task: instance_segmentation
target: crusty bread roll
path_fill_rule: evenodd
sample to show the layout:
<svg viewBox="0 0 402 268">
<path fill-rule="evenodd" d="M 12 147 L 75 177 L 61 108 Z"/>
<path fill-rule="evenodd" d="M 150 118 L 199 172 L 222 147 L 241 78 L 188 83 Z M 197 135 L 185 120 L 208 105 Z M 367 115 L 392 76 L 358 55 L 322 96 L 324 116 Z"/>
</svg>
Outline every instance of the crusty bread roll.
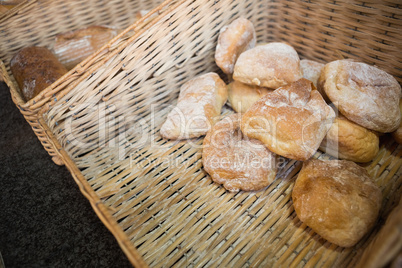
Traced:
<svg viewBox="0 0 402 268">
<path fill-rule="evenodd" d="M 277 42 L 273 42 L 265 45 L 259 45 L 242 53 L 239 57 L 235 65 L 233 77 L 234 80 L 251 85 L 254 85 L 271 88 L 275 89 L 279 87 L 298 80 L 303 77 L 300 67 L 300 59 L 295 49 L 291 46 L 285 43 Z"/>
<path fill-rule="evenodd" d="M 340 160 L 323 161 L 314 159 L 305 162 L 296 180 L 292 194 L 293 204 L 298 218 L 322 237 L 330 242 L 343 247 L 350 247 L 356 244 L 372 227 L 375 223 L 381 206 L 382 198 L 381 191 L 369 176 L 366 170 L 352 161 Z"/>
<path fill-rule="evenodd" d="M 236 192 L 240 190 L 249 191 L 259 190 L 269 185 L 275 178 L 276 172 L 275 155 L 266 148 L 259 140 L 245 138 L 240 129 L 240 123 L 241 119 L 240 114 L 233 114 L 224 118 L 215 124 L 207 134 L 203 142 L 202 160 L 205 171 L 211 176 L 212 180 L 224 186 L 228 190 L 232 192 Z"/>
<path fill-rule="evenodd" d="M 228 86 L 228 99 L 230 104 L 234 111 L 239 113 L 243 113 L 247 111 L 249 107 L 262 97 L 268 93 L 274 90 L 256 86 L 252 86 L 236 81 L 232 81 Z"/>
<path fill-rule="evenodd" d="M 398 104 L 401 97 L 401 87 L 395 78 L 387 73 L 373 66 L 368 65 L 364 63 L 347 60 L 338 60 L 326 64 L 321 73 L 319 80 L 318 85 L 326 94 L 340 112 L 350 120 L 366 128 L 384 133 L 395 131 L 398 127 L 400 123 L 401 117 Z"/>
<path fill-rule="evenodd" d="M 160 129 L 160 132 L 163 137 L 169 139 L 186 139 L 204 136 L 217 119 L 221 112 L 222 107 L 225 103 L 227 99 L 227 86 L 217 74 L 211 72 L 196 77 L 185 83 L 181 88 L 177 104 L 175 108 L 168 114 L 167 119 Z"/>
<path fill-rule="evenodd" d="M 397 130 L 393 132 L 392 133 L 393 138 L 400 144 L 402 144 L 402 119 L 400 123 L 400 124 Z M 399 103 L 399 107 L 401 115 L 402 118 L 402 99 L 400 99 Z"/>
<path fill-rule="evenodd" d="M 20 89 L 25 101 L 28 101 L 38 95 L 41 91 L 45 89 L 65 74 L 67 73 L 66 68 L 62 65 L 51 51 L 44 47 L 27 47 L 18 51 L 11 60 L 10 65 L 11 71 Z"/>
<path fill-rule="evenodd" d="M 376 156 L 379 150 L 379 138 L 374 132 L 367 129 L 350 121 L 346 118 L 342 116 L 338 116 L 335 120 L 325 137 L 320 146 L 320 150 L 328 154 L 341 159 L 354 161 L 355 162 L 369 162 Z"/>
<path fill-rule="evenodd" d="M 311 81 L 303 78 L 295 82 L 280 88 L 266 95 L 252 105 L 243 116 L 241 128 L 244 134 L 251 138 L 257 139 L 263 142 L 272 152 L 285 157 L 297 160 L 307 160 L 315 153 L 333 122 L 335 113 L 331 107 L 327 105 L 320 94 L 317 90 L 312 90 L 313 85 Z"/>
<path fill-rule="evenodd" d="M 314 86 L 318 87 L 317 86 L 317 83 L 318 79 L 320 76 L 322 68 L 326 65 L 316 61 L 304 59 L 303 58 L 300 62 L 300 66 L 303 74 L 303 77 L 313 82 Z"/>
<path fill-rule="evenodd" d="M 215 60 L 216 64 L 220 67 L 223 72 L 227 74 L 233 74 L 234 66 L 240 54 L 244 51 L 254 47 L 256 43 L 256 35 L 253 24 L 248 20 L 244 18 L 238 18 L 228 25 L 221 28 L 215 52 Z"/>
<path fill-rule="evenodd" d="M 67 69 L 71 69 L 98 50 L 109 41 L 117 35 L 117 30 L 109 27 L 103 26 L 99 26 L 95 25 L 80 29 L 56 35 L 55 41 L 53 48 L 54 53 L 59 60 Z"/>
</svg>

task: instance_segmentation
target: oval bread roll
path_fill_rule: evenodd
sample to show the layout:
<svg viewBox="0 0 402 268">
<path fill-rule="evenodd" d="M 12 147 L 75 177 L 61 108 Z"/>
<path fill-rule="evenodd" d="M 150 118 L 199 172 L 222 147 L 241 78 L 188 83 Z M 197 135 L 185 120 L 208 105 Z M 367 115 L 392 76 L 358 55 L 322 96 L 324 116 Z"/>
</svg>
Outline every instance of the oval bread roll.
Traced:
<svg viewBox="0 0 402 268">
<path fill-rule="evenodd" d="M 291 46 L 285 43 L 277 42 L 273 42 L 265 45 L 259 45 L 242 53 L 239 57 L 235 65 L 233 77 L 234 80 L 247 84 L 276 89 L 277 88 L 296 81 L 302 77 L 299 57 L 295 49 Z"/>
<path fill-rule="evenodd" d="M 234 111 L 239 113 L 243 113 L 247 111 L 255 102 L 268 93 L 274 90 L 256 86 L 252 86 L 236 81 L 232 81 L 228 86 L 228 99 L 230 104 Z"/>
<path fill-rule="evenodd" d="M 212 72 L 201 75 L 190 80 L 181 87 L 178 101 L 176 107 L 169 113 L 165 122 L 160 129 L 160 133 L 164 138 L 171 139 L 186 139 L 199 137 L 205 135 L 210 128 L 221 114 L 221 110 L 227 99 L 227 86 L 217 74 Z"/>
<path fill-rule="evenodd" d="M 320 77 L 321 71 L 325 65 L 316 61 L 304 59 L 300 61 L 300 65 L 303 75 L 303 77 L 313 82 L 314 86 L 318 87 L 317 86 L 318 78 Z"/>
<path fill-rule="evenodd" d="M 357 162 L 369 162 L 376 156 L 379 150 L 379 137 L 373 132 L 365 128 L 350 121 L 344 117 L 342 116 L 336 118 L 333 124 L 326 135 L 320 146 L 320 150 L 332 156 L 342 159 Z"/>
<path fill-rule="evenodd" d="M 62 64 L 69 70 L 73 68 L 78 64 L 94 53 L 109 41 L 117 35 L 118 31 L 110 27 L 100 26 L 95 25 L 84 28 L 59 34 L 56 36 L 55 41 L 53 48 L 54 53 Z"/>
<path fill-rule="evenodd" d="M 248 20 L 244 18 L 238 18 L 228 25 L 221 28 L 215 52 L 215 60 L 216 64 L 220 67 L 223 72 L 227 74 L 233 74 L 234 66 L 240 54 L 244 51 L 254 47 L 256 43 L 256 35 L 253 24 Z"/>
<path fill-rule="evenodd" d="M 352 161 L 340 160 L 323 161 L 315 159 L 312 159 L 303 163 L 303 167 L 299 173 L 294 186 L 292 194 L 293 204 L 298 218 L 322 237 L 330 242 L 343 247 L 350 247 L 356 244 L 372 227 L 375 223 L 378 216 L 382 200 L 382 194 L 378 187 L 369 176 L 366 170 Z"/>
<path fill-rule="evenodd" d="M 289 158 L 303 161 L 308 159 L 315 153 L 332 124 L 335 117 L 335 113 L 331 107 L 327 105 L 320 94 L 317 90 L 312 90 L 313 85 L 311 81 L 303 78 L 295 82 L 267 94 L 251 106 L 243 116 L 242 120 L 241 129 L 246 136 L 260 140 L 273 152 L 279 155 Z"/>
<path fill-rule="evenodd" d="M 41 91 L 45 89 L 65 74 L 67 73 L 66 68 L 60 63 L 55 55 L 48 49 L 44 47 L 27 47 L 18 51 L 16 55 L 11 60 L 10 65 L 12 73 L 26 102 L 38 95 Z"/>
<path fill-rule="evenodd" d="M 233 114 L 224 118 L 215 124 L 205 137 L 203 144 L 202 160 L 205 171 L 209 173 L 213 181 L 223 185 L 226 189 L 232 192 L 236 192 L 240 190 L 249 191 L 259 190 L 269 185 L 275 178 L 276 172 L 275 155 L 266 148 L 260 141 L 253 139 L 249 139 L 243 135 L 240 129 L 240 114 Z"/>
<path fill-rule="evenodd" d="M 318 86 L 325 92 L 329 99 L 343 115 L 352 121 L 366 128 L 383 133 L 395 131 L 399 126 L 401 118 L 398 104 L 401 97 L 401 87 L 395 78 L 387 73 L 373 66 L 368 65 L 364 63 L 347 60 L 338 60 L 326 64 L 320 75 Z"/>
</svg>

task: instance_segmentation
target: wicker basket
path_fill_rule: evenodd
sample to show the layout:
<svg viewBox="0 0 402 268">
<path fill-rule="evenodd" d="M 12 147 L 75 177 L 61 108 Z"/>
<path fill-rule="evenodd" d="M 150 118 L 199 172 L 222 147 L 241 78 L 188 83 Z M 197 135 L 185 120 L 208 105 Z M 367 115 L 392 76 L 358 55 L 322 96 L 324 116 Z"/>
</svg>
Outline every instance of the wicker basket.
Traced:
<svg viewBox="0 0 402 268">
<path fill-rule="evenodd" d="M 73 86 L 75 81 L 83 77 L 83 70 L 86 70 L 109 51 L 114 49 L 118 44 L 117 40 L 123 41 L 128 30 L 123 31 L 120 35 L 93 55 L 88 58 L 44 90 L 39 95 L 27 102 L 22 98 L 20 90 L 11 73 L 9 64 L 11 59 L 20 48 L 33 45 L 50 47 L 54 40 L 55 35 L 92 25 L 109 25 L 122 30 L 129 26 L 137 32 L 153 20 L 142 20 L 132 25 L 136 19 L 135 13 L 141 10 L 151 10 L 163 1 L 140 1 L 128 0 L 124 1 L 86 0 L 55 1 L 49 0 L 27 0 L 7 12 L 0 15 L 0 81 L 5 81 L 10 89 L 13 101 L 31 126 L 44 147 L 50 154 L 56 164 L 63 164 L 60 160 L 44 134 L 43 130 L 38 122 L 38 111 L 55 97 L 56 93 Z M 156 13 L 162 9 L 157 9 L 150 13 Z M 132 30 L 129 34 L 135 34 Z"/>
<path fill-rule="evenodd" d="M 259 42 L 285 41 L 293 45 L 302 57 L 323 62 L 344 58 L 350 58 L 376 65 L 390 73 L 402 82 L 401 28 L 402 24 L 402 11 L 397 2 L 327 1 L 293 1 L 241 0 L 194 1 L 182 0 L 167 3 L 168 11 L 160 15 L 147 30 L 110 51 L 95 64 L 89 63 L 81 69 L 84 77 L 71 88 L 55 94 L 57 99 L 42 109 L 40 121 L 50 141 L 100 218 L 115 236 L 130 260 L 135 266 L 170 267 L 215 267 L 328 266 L 341 267 L 357 265 L 364 251 L 377 235 L 390 211 L 398 203 L 402 190 L 402 148 L 387 135 L 381 137 L 381 150 L 373 161 L 364 165 L 381 189 L 384 197 L 380 216 L 375 228 L 354 247 L 341 248 L 322 239 L 298 219 L 292 206 L 291 193 L 295 178 L 303 163 L 282 158 L 281 167 L 275 181 L 266 189 L 256 192 L 227 193 L 223 187 L 212 182 L 203 169 L 201 161 L 202 138 L 183 141 L 166 141 L 159 136 L 159 129 L 172 105 L 176 103 L 180 86 L 193 77 L 211 71 L 220 72 L 214 62 L 214 52 L 219 29 L 242 15 L 254 22 Z M 327 159 L 326 155 L 317 152 L 315 157 Z M 231 113 L 230 108 L 225 108 L 224 113 Z"/>
</svg>

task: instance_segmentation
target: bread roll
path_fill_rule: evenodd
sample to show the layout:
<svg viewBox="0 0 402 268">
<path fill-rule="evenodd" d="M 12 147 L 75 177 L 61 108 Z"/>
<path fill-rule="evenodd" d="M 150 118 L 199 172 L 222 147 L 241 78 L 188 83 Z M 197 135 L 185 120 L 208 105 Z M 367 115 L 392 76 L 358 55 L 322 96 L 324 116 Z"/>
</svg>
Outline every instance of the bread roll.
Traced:
<svg viewBox="0 0 402 268">
<path fill-rule="evenodd" d="M 320 94 L 317 90 L 312 90 L 312 82 L 302 78 L 302 79 L 269 93 L 253 104 L 243 116 L 242 120 L 241 129 L 246 136 L 260 140 L 273 152 L 279 155 L 289 158 L 302 161 L 308 159 L 315 153 L 333 122 L 335 113 L 331 107 L 327 105 Z"/>
<path fill-rule="evenodd" d="M 204 140 L 202 158 L 204 169 L 216 183 L 222 184 L 228 191 L 235 192 L 240 190 L 249 191 L 259 190 L 269 185 L 275 178 L 276 172 L 275 155 L 266 148 L 259 140 L 245 138 L 240 129 L 240 114 L 233 114 L 224 118 L 215 124 L 207 134 Z"/>
<path fill-rule="evenodd" d="M 350 121 L 344 117 L 341 116 L 336 118 L 333 124 L 326 135 L 320 146 L 320 150 L 328 154 L 341 159 L 354 161 L 355 162 L 369 162 L 376 156 L 379 150 L 379 137 L 374 132 L 360 126 Z"/>
<path fill-rule="evenodd" d="M 392 133 L 393 138 L 400 144 L 402 144 L 402 119 L 397 130 L 393 132 Z M 399 103 L 399 107 L 401 115 L 402 118 L 402 99 L 400 99 Z"/>
<path fill-rule="evenodd" d="M 215 52 L 215 59 L 216 63 L 221 69 L 224 73 L 229 74 L 233 74 L 234 66 L 240 54 L 244 51 L 254 47 L 256 43 L 256 35 L 253 24 L 248 20 L 244 18 L 238 18 L 228 25 L 221 28 Z"/>
<path fill-rule="evenodd" d="M 177 104 L 175 108 L 168 114 L 167 119 L 160 129 L 161 136 L 168 139 L 186 139 L 199 137 L 205 135 L 210 128 L 218 118 L 221 112 L 222 107 L 225 103 L 227 99 L 227 86 L 216 73 L 208 73 L 192 79 L 184 84 L 181 88 Z"/>
<path fill-rule="evenodd" d="M 67 73 L 66 68 L 62 65 L 51 51 L 44 47 L 26 47 L 17 52 L 17 54 L 12 58 L 10 63 L 11 71 L 20 89 L 25 101 L 28 101 L 38 95 L 41 91 L 45 89 L 65 74 Z"/>
<path fill-rule="evenodd" d="M 401 117 L 398 104 L 401 97 L 401 87 L 395 78 L 387 73 L 373 66 L 368 65 L 364 63 L 347 60 L 339 60 L 327 63 L 321 73 L 318 85 L 326 94 L 340 112 L 350 120 L 366 128 L 383 133 L 395 131 L 398 127 L 400 123 Z"/>
<path fill-rule="evenodd" d="M 300 59 L 295 49 L 286 43 L 274 42 L 263 45 L 259 45 L 242 53 L 239 57 L 235 65 L 233 77 L 234 80 L 251 85 L 271 88 L 275 89 L 302 78 L 302 73 L 300 67 Z"/>
<path fill-rule="evenodd" d="M 320 77 L 321 71 L 325 65 L 325 64 L 320 63 L 315 61 L 304 59 L 300 61 L 300 66 L 303 74 L 303 78 L 305 78 L 313 82 L 314 86 L 317 87 L 318 78 Z"/>
<path fill-rule="evenodd" d="M 247 111 L 255 102 L 265 95 L 274 90 L 256 86 L 252 86 L 236 81 L 232 81 L 228 86 L 228 99 L 233 110 L 239 113 L 243 113 Z"/>
<path fill-rule="evenodd" d="M 376 221 L 381 206 L 382 198 L 381 191 L 369 176 L 366 170 L 355 163 L 350 161 L 342 160 L 323 161 L 314 159 L 305 162 L 296 180 L 292 194 L 293 204 L 298 218 L 322 237 L 330 242 L 343 247 L 350 247 L 354 245 L 372 228 Z"/>
<path fill-rule="evenodd" d="M 109 27 L 95 25 L 80 29 L 60 34 L 56 36 L 55 41 L 53 48 L 54 53 L 62 64 L 68 69 L 71 69 L 84 60 L 89 56 L 93 54 L 109 41 L 116 36 L 118 32 L 114 29 Z"/>
</svg>

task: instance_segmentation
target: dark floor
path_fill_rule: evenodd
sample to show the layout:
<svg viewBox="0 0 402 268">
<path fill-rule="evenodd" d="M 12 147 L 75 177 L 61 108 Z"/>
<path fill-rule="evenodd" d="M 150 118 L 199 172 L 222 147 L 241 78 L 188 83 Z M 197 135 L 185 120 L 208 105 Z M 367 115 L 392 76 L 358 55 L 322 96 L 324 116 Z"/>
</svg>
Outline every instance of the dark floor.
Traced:
<svg viewBox="0 0 402 268">
<path fill-rule="evenodd" d="M 34 134 L 32 130 L 12 101 L 8 87 L 0 81 L 0 250 L 6 268 L 11 267 L 131 267 L 130 263 L 120 248 L 116 240 L 94 213 L 87 199 L 83 196 L 66 168 L 55 165 Z"/>
</svg>

